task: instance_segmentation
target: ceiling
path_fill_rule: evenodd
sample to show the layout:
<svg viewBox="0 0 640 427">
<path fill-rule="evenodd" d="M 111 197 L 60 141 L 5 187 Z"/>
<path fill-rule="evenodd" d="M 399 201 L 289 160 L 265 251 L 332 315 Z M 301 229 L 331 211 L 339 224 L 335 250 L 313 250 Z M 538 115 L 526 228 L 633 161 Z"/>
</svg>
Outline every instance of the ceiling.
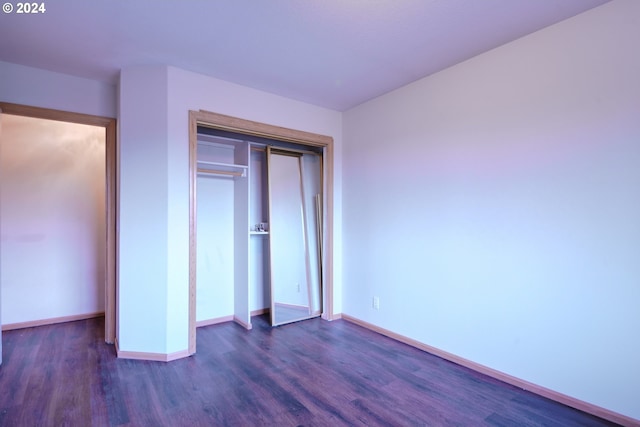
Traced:
<svg viewBox="0 0 640 427">
<path fill-rule="evenodd" d="M 135 65 L 161 64 L 170 65 L 335 110 L 342 111 L 479 54 L 604 3 L 609 0 L 189 0 L 57 0 L 45 2 L 46 13 L 27 15 L 0 13 L 0 60 L 115 83 L 120 69 Z"/>
</svg>

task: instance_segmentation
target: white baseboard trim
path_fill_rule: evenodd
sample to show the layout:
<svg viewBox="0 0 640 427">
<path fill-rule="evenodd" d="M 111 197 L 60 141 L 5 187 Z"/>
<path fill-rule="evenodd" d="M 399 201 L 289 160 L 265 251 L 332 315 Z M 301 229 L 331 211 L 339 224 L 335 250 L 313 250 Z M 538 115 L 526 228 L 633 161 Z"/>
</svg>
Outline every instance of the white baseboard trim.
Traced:
<svg viewBox="0 0 640 427">
<path fill-rule="evenodd" d="M 245 328 L 245 329 L 250 330 L 252 329 L 252 327 L 251 323 L 248 323 L 239 318 L 235 316 L 233 317 L 233 321 Z"/>
<path fill-rule="evenodd" d="M 344 320 L 358 325 L 393 339 L 473 370 L 512 385 L 565 405 L 599 417 L 625 426 L 634 427 L 640 427 L 640 420 L 635 419 L 561 393 L 526 381 L 450 353 L 428 345 L 354 317 L 342 313 L 340 317 Z"/>
<path fill-rule="evenodd" d="M 224 316 L 216 318 L 209 319 L 198 321 L 196 323 L 196 328 L 201 327 L 223 323 L 234 321 L 240 324 L 246 328 L 246 324 L 238 320 L 232 315 L 227 315 L 229 316 Z M 271 310 L 268 308 L 254 310 L 250 312 L 251 317 L 259 315 L 268 314 Z"/>
<path fill-rule="evenodd" d="M 215 318 L 199 321 L 196 322 L 196 328 L 206 326 L 222 323 L 229 322 L 234 320 L 234 316 L 232 315 L 228 315 L 230 316 L 226 316 Z"/>
<path fill-rule="evenodd" d="M 118 358 L 125 359 L 140 360 L 151 361 L 168 362 L 188 357 L 190 356 L 188 350 L 182 350 L 177 352 L 164 354 L 164 353 L 141 352 L 123 351 L 120 350 L 118 341 L 116 338 L 115 342 L 116 354 Z"/>
<path fill-rule="evenodd" d="M 20 322 L 2 325 L 2 331 L 6 331 L 26 328 L 42 326 L 88 319 L 100 317 L 104 317 L 105 314 L 103 310 L 102 312 L 97 312 L 84 314 L 65 316 L 53 318 L 34 320 L 32 321 Z"/>
</svg>

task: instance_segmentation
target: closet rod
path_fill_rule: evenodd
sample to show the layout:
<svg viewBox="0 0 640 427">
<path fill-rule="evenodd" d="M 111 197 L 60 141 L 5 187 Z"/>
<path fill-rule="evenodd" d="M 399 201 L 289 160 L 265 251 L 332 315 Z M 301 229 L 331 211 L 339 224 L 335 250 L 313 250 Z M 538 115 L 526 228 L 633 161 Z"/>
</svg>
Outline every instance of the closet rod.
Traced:
<svg viewBox="0 0 640 427">
<path fill-rule="evenodd" d="M 206 169 L 198 168 L 197 171 L 199 174 L 218 175 L 235 176 L 239 177 L 243 177 L 245 176 L 244 171 L 228 171 L 220 170 Z"/>
</svg>

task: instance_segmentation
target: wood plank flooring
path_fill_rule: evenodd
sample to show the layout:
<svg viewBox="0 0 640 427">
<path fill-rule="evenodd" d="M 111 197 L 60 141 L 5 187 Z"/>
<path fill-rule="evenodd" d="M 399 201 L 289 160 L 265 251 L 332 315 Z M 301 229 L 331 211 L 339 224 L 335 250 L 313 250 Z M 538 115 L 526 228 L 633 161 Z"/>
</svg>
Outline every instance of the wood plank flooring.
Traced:
<svg viewBox="0 0 640 427">
<path fill-rule="evenodd" d="M 3 332 L 4 363 L 0 369 L 0 426 L 382 426 L 609 426 L 614 424 L 510 386 L 344 321 L 327 322 L 317 318 L 272 329 L 265 317 L 254 317 L 252 332 L 231 322 L 199 328 L 197 334 L 198 353 L 193 357 L 168 363 L 116 359 L 113 346 L 104 344 L 104 319 L 95 319 Z"/>
</svg>

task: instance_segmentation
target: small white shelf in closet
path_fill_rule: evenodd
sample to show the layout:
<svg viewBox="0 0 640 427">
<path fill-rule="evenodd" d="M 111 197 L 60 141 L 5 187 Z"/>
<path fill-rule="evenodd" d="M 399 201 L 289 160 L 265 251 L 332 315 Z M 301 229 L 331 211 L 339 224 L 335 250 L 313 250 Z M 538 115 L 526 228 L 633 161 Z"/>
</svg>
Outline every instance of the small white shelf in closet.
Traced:
<svg viewBox="0 0 640 427">
<path fill-rule="evenodd" d="M 250 235 L 267 235 L 270 233 L 267 231 L 257 231 L 251 230 L 250 233 Z"/>
<path fill-rule="evenodd" d="M 197 160 L 198 168 L 198 174 L 210 175 L 227 176 L 236 178 L 237 177 L 246 177 L 247 175 L 248 166 L 244 165 L 209 161 L 205 161 Z"/>
</svg>

